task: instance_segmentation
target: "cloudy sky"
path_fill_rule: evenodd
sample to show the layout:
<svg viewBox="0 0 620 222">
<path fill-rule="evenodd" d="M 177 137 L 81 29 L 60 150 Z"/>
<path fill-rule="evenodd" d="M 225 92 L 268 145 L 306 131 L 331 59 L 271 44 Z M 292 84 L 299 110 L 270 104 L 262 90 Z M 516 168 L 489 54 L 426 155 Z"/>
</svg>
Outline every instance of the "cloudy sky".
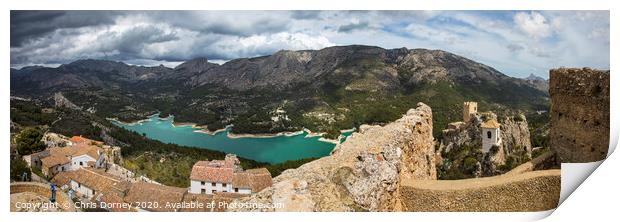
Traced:
<svg viewBox="0 0 620 222">
<path fill-rule="evenodd" d="M 29 65 L 55 66 L 84 58 L 116 60 L 139 65 L 164 65 L 173 67 L 183 61 L 197 57 L 206 57 L 212 61 L 220 63 L 236 58 L 268 55 L 280 50 L 320 49 L 328 46 L 357 44 L 374 45 L 386 48 L 421 48 L 446 50 L 491 66 L 511 76 L 524 77 L 531 73 L 547 78 L 548 69 L 561 66 L 572 67 L 586 66 L 596 68 L 609 69 L 610 37 L 610 20 L 608 11 L 11 11 L 10 26 L 11 66 L 17 68 Z"/>
</svg>

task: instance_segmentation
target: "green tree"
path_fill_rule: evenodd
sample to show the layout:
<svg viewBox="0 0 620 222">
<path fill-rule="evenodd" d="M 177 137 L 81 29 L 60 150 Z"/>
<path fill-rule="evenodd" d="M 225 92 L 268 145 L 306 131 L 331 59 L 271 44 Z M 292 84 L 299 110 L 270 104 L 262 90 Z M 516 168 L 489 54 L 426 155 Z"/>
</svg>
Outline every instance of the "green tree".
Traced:
<svg viewBox="0 0 620 222">
<path fill-rule="evenodd" d="M 16 138 L 16 146 L 17 152 L 21 155 L 27 155 L 44 150 L 46 147 L 45 143 L 41 140 L 44 134 L 39 130 L 35 128 L 25 128 Z"/>
<path fill-rule="evenodd" d="M 27 179 L 31 178 L 31 172 L 27 164 L 20 156 L 17 157 L 11 160 L 10 165 L 10 174 L 11 180 L 20 181 L 22 180 L 22 176 L 25 172 Z"/>
</svg>

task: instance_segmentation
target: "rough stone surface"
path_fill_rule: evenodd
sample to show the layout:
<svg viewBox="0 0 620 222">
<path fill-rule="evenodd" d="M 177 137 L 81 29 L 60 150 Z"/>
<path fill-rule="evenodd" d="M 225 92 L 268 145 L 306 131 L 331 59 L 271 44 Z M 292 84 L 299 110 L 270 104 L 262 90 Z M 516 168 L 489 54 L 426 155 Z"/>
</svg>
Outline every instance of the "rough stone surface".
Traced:
<svg viewBox="0 0 620 222">
<path fill-rule="evenodd" d="M 48 198 L 52 195 L 48 184 L 39 183 L 35 182 L 15 182 L 10 184 L 10 190 L 11 198 L 17 198 L 20 196 L 12 194 L 28 193 L 39 196 L 43 198 Z M 73 212 L 77 211 L 72 200 L 71 200 L 67 194 L 59 190 L 56 193 L 56 200 L 58 204 L 56 211 L 64 211 Z M 38 199 L 33 199 L 34 201 L 38 202 Z"/>
<path fill-rule="evenodd" d="M 530 134 L 527 121 L 525 116 L 521 114 L 516 115 L 499 119 L 493 112 L 484 112 L 480 113 L 471 114 L 468 122 L 457 122 L 449 124 L 447 128 L 441 132 L 443 139 L 441 144 L 439 150 L 444 152 L 448 152 L 463 145 L 481 147 L 482 138 L 481 137 L 481 124 L 487 120 L 494 119 L 501 123 L 501 135 L 502 142 L 499 150 L 489 152 L 479 160 L 481 165 L 478 172 L 475 173 L 476 176 L 491 176 L 497 174 L 496 167 L 505 163 L 506 156 L 520 150 L 526 151 L 527 155 L 531 155 L 532 146 L 531 148 Z"/>
<path fill-rule="evenodd" d="M 610 71 L 593 70 L 588 68 L 579 69 L 573 68 L 561 68 L 550 70 L 550 87 L 549 91 L 551 98 L 550 129 L 550 147 L 558 153 L 559 161 L 564 162 L 590 162 L 602 160 L 606 158 L 609 145 L 609 122 L 610 102 L 609 93 Z"/>
<path fill-rule="evenodd" d="M 561 170 L 545 170 L 543 171 L 533 171 L 517 174 L 503 175 L 491 177 L 459 180 L 415 181 L 403 181 L 400 190 L 400 199 L 404 211 L 446 211 L 450 212 L 459 211 L 540 211 L 549 210 L 557 207 L 560 192 Z"/>
<path fill-rule="evenodd" d="M 287 170 L 280 175 L 274 178 L 274 185 L 256 194 L 235 201 L 230 206 L 245 206 L 228 208 L 232 211 L 392 211 L 401 209 L 398 202 L 399 182 L 402 178 L 417 180 L 435 180 L 437 176 L 434 161 L 434 144 L 432 134 L 432 113 L 430 107 L 420 102 L 415 110 L 410 110 L 400 119 L 383 127 L 364 126 L 360 128 L 360 133 L 355 133 L 342 144 L 337 145 L 331 155 L 303 165 L 296 169 Z M 251 207 L 257 204 L 281 204 L 282 208 L 269 208 Z"/>
<path fill-rule="evenodd" d="M 500 121 L 501 125 L 501 132 L 502 142 L 507 156 L 517 151 L 526 151 L 531 156 L 532 147 L 530 139 L 530 133 L 527 120 L 523 114 L 519 114 L 512 117 L 506 117 Z"/>
</svg>

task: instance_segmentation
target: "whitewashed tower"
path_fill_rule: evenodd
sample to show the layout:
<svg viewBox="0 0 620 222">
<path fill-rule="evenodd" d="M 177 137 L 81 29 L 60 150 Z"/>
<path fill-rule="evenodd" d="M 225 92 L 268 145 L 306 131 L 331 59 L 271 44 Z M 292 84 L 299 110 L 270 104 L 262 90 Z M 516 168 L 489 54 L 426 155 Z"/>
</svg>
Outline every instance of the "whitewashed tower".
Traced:
<svg viewBox="0 0 620 222">
<path fill-rule="evenodd" d="M 495 120 L 494 119 L 490 119 L 481 124 L 482 135 L 482 149 L 483 153 L 488 153 L 494 145 L 499 147 L 502 141 L 501 142 L 501 137 L 500 124 Z"/>
</svg>

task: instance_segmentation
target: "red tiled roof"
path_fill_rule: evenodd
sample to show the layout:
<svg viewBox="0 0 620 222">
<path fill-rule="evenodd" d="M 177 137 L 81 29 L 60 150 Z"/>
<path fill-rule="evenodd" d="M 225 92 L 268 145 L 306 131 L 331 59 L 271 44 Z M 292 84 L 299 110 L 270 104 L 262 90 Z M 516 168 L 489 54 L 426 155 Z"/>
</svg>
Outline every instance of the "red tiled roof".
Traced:
<svg viewBox="0 0 620 222">
<path fill-rule="evenodd" d="M 270 172 L 265 168 L 257 168 L 255 169 L 251 169 L 244 171 L 249 174 L 250 174 L 250 180 L 251 188 L 252 192 L 258 192 L 272 185 L 272 178 Z"/>
<path fill-rule="evenodd" d="M 70 163 L 70 159 L 63 155 L 51 155 L 40 159 L 43 167 L 48 168 L 58 165 L 63 165 L 69 163 Z"/>
<path fill-rule="evenodd" d="M 250 169 L 243 172 L 237 173 L 234 174 L 234 178 L 232 184 L 234 188 L 250 188 L 254 192 L 258 192 L 267 187 L 272 186 L 272 178 L 270 172 L 265 168 L 258 168 L 254 169 Z"/>
<path fill-rule="evenodd" d="M 210 182 L 231 183 L 233 180 L 234 170 L 233 166 L 226 161 L 217 160 L 213 161 L 199 161 L 193 166 L 192 171 L 190 177 L 191 180 Z"/>
<path fill-rule="evenodd" d="M 136 182 L 138 183 L 133 183 L 131 187 L 128 191 L 126 196 L 124 197 L 124 201 L 128 203 L 142 202 L 151 203 L 157 203 L 157 205 L 147 205 L 147 207 L 153 207 L 151 208 L 146 208 L 146 210 L 153 211 L 176 211 L 176 208 L 166 208 L 166 203 L 170 204 L 181 203 L 185 194 L 188 189 L 182 188 L 174 187 L 155 184 L 143 182 Z"/>
</svg>

